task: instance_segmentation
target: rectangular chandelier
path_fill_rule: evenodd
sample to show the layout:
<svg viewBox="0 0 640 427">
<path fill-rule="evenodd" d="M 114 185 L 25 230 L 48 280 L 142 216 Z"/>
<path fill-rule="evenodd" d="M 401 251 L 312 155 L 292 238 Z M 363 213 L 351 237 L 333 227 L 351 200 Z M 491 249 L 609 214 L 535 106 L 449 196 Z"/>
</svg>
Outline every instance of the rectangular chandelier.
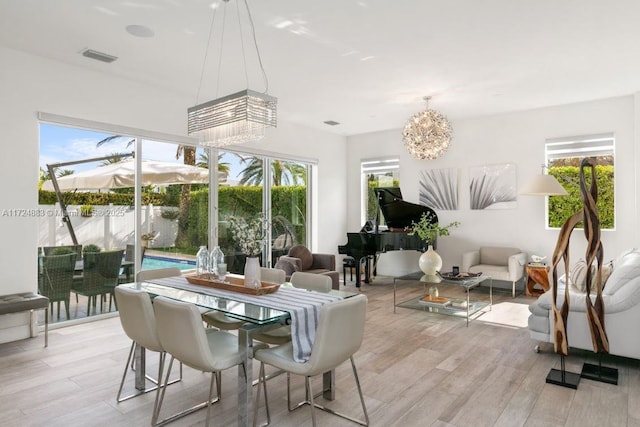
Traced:
<svg viewBox="0 0 640 427">
<path fill-rule="evenodd" d="M 188 134 L 199 138 L 204 145 L 219 147 L 259 140 L 264 137 L 266 127 L 277 127 L 277 118 L 276 114 L 277 98 L 247 89 L 242 91 L 195 106 L 188 109 Z"/>
</svg>

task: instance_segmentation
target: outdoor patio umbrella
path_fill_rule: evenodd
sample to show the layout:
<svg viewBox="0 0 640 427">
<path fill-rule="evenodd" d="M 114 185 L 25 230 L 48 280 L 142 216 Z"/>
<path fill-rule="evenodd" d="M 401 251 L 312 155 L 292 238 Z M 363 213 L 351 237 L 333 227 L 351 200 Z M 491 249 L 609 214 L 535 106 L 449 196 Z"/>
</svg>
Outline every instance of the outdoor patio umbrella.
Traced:
<svg viewBox="0 0 640 427">
<path fill-rule="evenodd" d="M 57 178 L 58 185 L 61 191 L 110 189 L 130 187 L 134 187 L 135 165 L 134 158 L 114 163 L 78 173 Z M 155 185 L 203 183 L 208 183 L 208 169 L 177 163 L 142 160 L 142 185 Z M 51 179 L 43 183 L 42 190 L 54 191 Z"/>
</svg>

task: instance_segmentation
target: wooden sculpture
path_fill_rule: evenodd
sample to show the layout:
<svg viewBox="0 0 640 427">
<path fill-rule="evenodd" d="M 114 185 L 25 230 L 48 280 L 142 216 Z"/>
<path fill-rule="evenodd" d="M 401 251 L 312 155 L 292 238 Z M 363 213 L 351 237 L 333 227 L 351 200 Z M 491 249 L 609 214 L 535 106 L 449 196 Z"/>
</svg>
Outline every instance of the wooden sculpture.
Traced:
<svg viewBox="0 0 640 427">
<path fill-rule="evenodd" d="M 552 308 L 554 315 L 554 349 L 556 353 L 561 354 L 562 371 L 553 370 L 547 378 L 547 382 L 570 387 L 577 388 L 578 379 L 568 380 L 567 376 L 576 376 L 576 374 L 565 373 L 564 366 L 564 356 L 568 356 L 567 321 L 570 303 L 570 292 L 566 288 L 564 293 L 565 297 L 562 307 L 558 310 L 557 303 L 557 295 L 558 281 L 557 266 L 562 258 L 567 273 L 570 264 L 569 247 L 571 234 L 582 218 L 585 236 L 587 240 L 586 259 L 587 270 L 586 277 L 586 297 L 587 317 L 590 329 L 594 351 L 598 353 L 609 353 L 609 345 L 604 323 L 604 307 L 602 295 L 602 270 L 603 250 L 600 238 L 600 222 L 596 204 L 597 200 L 597 188 L 595 167 L 585 158 L 580 164 L 580 186 L 583 209 L 573 214 L 562 226 L 554 252 L 552 260 L 552 278 L 553 282 L 552 299 Z M 585 168 L 591 168 L 591 182 L 588 190 L 586 185 Z M 595 303 L 592 303 L 590 296 L 593 284 L 596 291 Z M 594 279 L 591 267 L 597 260 L 597 269 Z M 564 286 L 568 287 L 568 279 Z"/>
</svg>

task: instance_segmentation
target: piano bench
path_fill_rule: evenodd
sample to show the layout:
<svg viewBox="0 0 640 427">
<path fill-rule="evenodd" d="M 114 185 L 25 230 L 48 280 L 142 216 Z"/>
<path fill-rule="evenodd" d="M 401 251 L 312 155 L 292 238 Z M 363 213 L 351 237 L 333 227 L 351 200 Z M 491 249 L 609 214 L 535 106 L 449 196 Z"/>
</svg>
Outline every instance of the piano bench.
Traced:
<svg viewBox="0 0 640 427">
<path fill-rule="evenodd" d="M 349 270 L 350 274 L 350 278 L 351 282 L 353 280 L 353 276 L 354 270 L 356 267 L 356 263 L 354 258 L 348 256 L 343 259 L 343 279 L 345 287 L 346 285 L 346 277 L 347 267 Z"/>
</svg>

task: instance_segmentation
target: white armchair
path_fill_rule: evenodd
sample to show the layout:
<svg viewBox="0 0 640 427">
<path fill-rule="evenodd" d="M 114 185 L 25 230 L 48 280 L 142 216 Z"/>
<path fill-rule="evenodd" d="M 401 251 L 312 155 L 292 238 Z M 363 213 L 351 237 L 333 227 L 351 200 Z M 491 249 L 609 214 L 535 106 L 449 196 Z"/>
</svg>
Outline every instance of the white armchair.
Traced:
<svg viewBox="0 0 640 427">
<path fill-rule="evenodd" d="M 476 273 L 481 272 L 489 276 L 494 280 L 512 281 L 512 294 L 515 298 L 515 287 L 517 282 L 524 278 L 525 268 L 527 261 L 527 254 L 517 248 L 501 247 L 482 247 L 478 250 L 464 253 L 462 257 L 461 271 L 465 272 Z"/>
</svg>

